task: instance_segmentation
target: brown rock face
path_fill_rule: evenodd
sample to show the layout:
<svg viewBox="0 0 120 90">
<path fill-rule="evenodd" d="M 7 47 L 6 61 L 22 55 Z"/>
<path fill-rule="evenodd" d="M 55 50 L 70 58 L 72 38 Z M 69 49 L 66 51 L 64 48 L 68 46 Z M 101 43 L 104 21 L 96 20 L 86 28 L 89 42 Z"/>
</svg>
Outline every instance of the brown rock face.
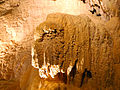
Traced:
<svg viewBox="0 0 120 90">
<path fill-rule="evenodd" d="M 81 79 L 81 75 L 85 68 L 88 68 L 92 73 L 92 79 L 90 79 L 85 83 L 84 83 L 82 88 L 84 88 L 88 86 L 88 88 L 97 89 L 110 89 L 112 90 L 116 88 L 118 89 L 119 88 L 120 80 L 118 79 L 117 84 L 118 85 L 114 87 L 115 83 L 115 78 L 120 78 L 120 77 L 114 77 L 116 76 L 115 72 L 118 72 L 116 68 L 114 68 L 115 62 L 115 55 L 118 56 L 119 58 L 119 51 L 117 51 L 118 54 L 116 55 L 114 51 L 115 47 L 114 38 L 119 36 L 114 35 L 112 36 L 109 32 L 111 28 L 107 29 L 106 30 L 105 25 L 99 24 L 94 24 L 89 17 L 85 16 L 86 15 L 75 16 L 63 14 L 49 14 L 45 22 L 41 23 L 37 28 L 35 34 L 36 40 L 34 46 L 37 56 L 34 57 L 35 61 L 37 57 L 40 68 L 42 64 L 43 66 L 44 54 L 45 52 L 46 62 L 48 62 L 51 64 L 60 64 L 63 60 L 65 61 L 63 67 L 64 71 L 66 71 L 66 70 L 70 64 L 74 65 L 76 59 L 78 59 L 77 68 L 77 73 L 74 82 L 75 85 L 79 87 L 80 85 Z M 118 66 L 120 63 L 118 58 L 118 60 Z M 116 42 L 118 41 L 120 43 L 117 39 Z"/>
</svg>

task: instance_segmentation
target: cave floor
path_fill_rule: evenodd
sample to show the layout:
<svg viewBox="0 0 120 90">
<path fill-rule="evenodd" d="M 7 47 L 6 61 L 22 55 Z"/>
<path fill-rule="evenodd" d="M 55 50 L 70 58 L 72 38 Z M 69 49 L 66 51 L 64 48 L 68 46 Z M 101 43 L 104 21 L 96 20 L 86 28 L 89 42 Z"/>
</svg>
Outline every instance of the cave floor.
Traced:
<svg viewBox="0 0 120 90">
<path fill-rule="evenodd" d="M 20 83 L 14 80 L 0 80 L 0 90 L 20 90 L 19 84 Z"/>
</svg>

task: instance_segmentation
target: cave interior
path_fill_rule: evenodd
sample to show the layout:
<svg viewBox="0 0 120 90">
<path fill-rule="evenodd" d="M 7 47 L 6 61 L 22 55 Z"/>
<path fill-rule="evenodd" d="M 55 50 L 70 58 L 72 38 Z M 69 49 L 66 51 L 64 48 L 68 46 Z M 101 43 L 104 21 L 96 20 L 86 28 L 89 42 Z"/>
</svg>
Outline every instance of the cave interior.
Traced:
<svg viewBox="0 0 120 90">
<path fill-rule="evenodd" d="M 0 62 L 0 90 L 72 90 L 76 89 L 77 90 L 120 90 L 120 0 L 0 0 Z"/>
</svg>

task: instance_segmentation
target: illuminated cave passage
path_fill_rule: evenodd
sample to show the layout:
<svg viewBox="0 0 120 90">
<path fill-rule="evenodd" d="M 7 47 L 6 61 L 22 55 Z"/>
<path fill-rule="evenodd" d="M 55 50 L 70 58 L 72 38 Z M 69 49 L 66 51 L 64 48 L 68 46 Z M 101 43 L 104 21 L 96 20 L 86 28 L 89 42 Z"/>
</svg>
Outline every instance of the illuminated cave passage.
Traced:
<svg viewBox="0 0 120 90">
<path fill-rule="evenodd" d="M 0 62 L 0 90 L 74 90 L 72 89 L 81 90 L 119 90 L 120 86 L 120 32 L 120 4 L 119 0 L 57 0 L 0 0 Z"/>
</svg>

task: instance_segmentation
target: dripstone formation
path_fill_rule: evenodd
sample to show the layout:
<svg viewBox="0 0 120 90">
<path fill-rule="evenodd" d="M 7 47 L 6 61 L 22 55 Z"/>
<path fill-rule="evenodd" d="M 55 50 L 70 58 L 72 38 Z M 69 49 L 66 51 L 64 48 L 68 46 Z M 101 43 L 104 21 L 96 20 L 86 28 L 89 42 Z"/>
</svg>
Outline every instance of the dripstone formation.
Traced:
<svg viewBox="0 0 120 90">
<path fill-rule="evenodd" d="M 34 36 L 37 37 L 35 42 L 34 43 L 34 47 L 37 55 L 34 59 L 38 58 L 39 67 L 43 66 L 44 58 L 44 53 L 46 58 L 46 62 L 48 62 L 51 64 L 58 64 L 60 65 L 62 61 L 64 61 L 63 66 L 64 71 L 66 71 L 70 64 L 71 65 L 73 66 L 75 64 L 75 60 L 78 59 L 77 66 L 77 71 L 74 79 L 74 83 L 72 83 L 78 87 L 80 87 L 80 83 L 82 78 L 82 72 L 83 74 L 85 68 L 87 68 L 92 74 L 92 78 L 91 78 L 84 83 L 83 84 L 81 88 L 100 89 L 106 89 L 104 88 L 111 89 L 118 89 L 119 87 L 120 81 L 118 78 L 117 80 L 119 74 L 117 73 L 116 73 L 119 67 L 120 61 L 120 55 L 119 51 L 115 49 L 115 44 L 117 48 L 118 47 L 119 47 L 116 42 L 120 43 L 118 33 L 120 29 L 120 24 L 113 25 L 114 29 L 112 30 L 112 29 L 109 25 L 112 21 L 106 24 L 101 24 L 95 23 L 87 16 L 83 15 L 75 16 L 64 14 L 56 13 L 58 14 L 49 14 L 45 22 L 41 23 L 36 29 Z M 119 22 L 119 18 L 113 18 L 113 21 L 116 20 Z M 117 27 L 116 33 L 114 30 Z M 114 41 L 116 37 L 117 38 L 116 41 Z M 114 50 L 115 50 L 117 51 L 115 53 Z M 117 59 L 114 58 L 118 57 L 117 58 Z"/>
</svg>

